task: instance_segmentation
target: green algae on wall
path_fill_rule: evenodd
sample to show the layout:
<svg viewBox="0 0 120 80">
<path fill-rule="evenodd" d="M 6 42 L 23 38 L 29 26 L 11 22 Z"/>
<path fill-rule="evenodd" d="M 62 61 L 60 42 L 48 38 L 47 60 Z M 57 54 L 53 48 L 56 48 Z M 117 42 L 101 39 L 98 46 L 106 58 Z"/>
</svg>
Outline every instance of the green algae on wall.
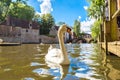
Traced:
<svg viewBox="0 0 120 80">
<path fill-rule="evenodd" d="M 111 37 L 112 41 L 118 40 L 117 39 L 117 25 L 116 18 L 114 18 L 111 22 Z"/>
<path fill-rule="evenodd" d="M 118 40 L 117 39 L 117 31 L 118 33 L 117 28 L 117 21 L 115 16 L 112 20 L 111 18 L 111 23 L 110 22 L 111 30 L 110 28 L 111 32 L 111 37 L 112 41 Z M 112 17 L 117 10 L 117 5 L 116 7 L 117 3 L 116 5 L 116 0 L 110 0 L 110 13 L 111 15 L 110 16 Z"/>
</svg>

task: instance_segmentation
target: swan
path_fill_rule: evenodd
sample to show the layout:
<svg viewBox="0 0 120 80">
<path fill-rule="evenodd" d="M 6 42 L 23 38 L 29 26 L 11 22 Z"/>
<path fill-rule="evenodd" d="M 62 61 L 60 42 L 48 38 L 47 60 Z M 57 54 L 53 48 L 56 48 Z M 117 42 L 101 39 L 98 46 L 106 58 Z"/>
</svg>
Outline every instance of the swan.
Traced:
<svg viewBox="0 0 120 80">
<path fill-rule="evenodd" d="M 63 65 L 69 65 L 70 63 L 67 52 L 66 51 L 66 47 L 65 49 L 63 37 L 65 37 L 62 35 L 66 32 L 70 33 L 71 35 L 71 29 L 69 27 L 68 28 L 66 24 L 63 24 L 63 25 L 59 27 L 58 34 L 57 33 L 59 42 L 60 49 L 54 48 L 53 48 L 51 44 L 49 48 L 48 47 L 48 52 L 45 57 L 46 64 L 48 62 L 50 62 Z"/>
<path fill-rule="evenodd" d="M 3 43 L 3 39 L 0 39 L 0 43 Z"/>
</svg>

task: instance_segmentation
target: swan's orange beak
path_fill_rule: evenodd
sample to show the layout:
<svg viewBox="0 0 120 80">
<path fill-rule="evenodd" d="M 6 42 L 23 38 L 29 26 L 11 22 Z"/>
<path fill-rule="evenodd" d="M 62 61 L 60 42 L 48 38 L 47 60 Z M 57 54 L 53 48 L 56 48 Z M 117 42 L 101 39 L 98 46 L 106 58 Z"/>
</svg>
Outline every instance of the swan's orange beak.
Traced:
<svg viewBox="0 0 120 80">
<path fill-rule="evenodd" d="M 67 27 L 67 31 L 71 36 L 72 32 L 71 34 L 71 28 Z"/>
</svg>

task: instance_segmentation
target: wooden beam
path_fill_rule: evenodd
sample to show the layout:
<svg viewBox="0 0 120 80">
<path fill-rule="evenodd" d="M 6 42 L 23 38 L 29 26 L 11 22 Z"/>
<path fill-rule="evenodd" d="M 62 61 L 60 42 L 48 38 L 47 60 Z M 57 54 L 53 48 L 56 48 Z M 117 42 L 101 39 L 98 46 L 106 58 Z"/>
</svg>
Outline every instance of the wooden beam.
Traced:
<svg viewBox="0 0 120 80">
<path fill-rule="evenodd" d="M 113 19 L 120 13 L 120 9 L 119 9 L 112 15 L 112 19 Z"/>
</svg>

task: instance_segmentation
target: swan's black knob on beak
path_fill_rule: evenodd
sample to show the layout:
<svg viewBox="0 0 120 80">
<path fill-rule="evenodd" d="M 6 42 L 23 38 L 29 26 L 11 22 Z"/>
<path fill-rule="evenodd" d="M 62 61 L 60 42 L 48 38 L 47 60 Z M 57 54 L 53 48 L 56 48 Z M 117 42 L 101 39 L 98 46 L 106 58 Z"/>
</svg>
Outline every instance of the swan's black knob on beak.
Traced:
<svg viewBox="0 0 120 80">
<path fill-rule="evenodd" d="M 71 32 L 71 28 L 67 27 L 65 28 L 67 28 L 67 32 L 70 34 L 73 34 Z"/>
</svg>

